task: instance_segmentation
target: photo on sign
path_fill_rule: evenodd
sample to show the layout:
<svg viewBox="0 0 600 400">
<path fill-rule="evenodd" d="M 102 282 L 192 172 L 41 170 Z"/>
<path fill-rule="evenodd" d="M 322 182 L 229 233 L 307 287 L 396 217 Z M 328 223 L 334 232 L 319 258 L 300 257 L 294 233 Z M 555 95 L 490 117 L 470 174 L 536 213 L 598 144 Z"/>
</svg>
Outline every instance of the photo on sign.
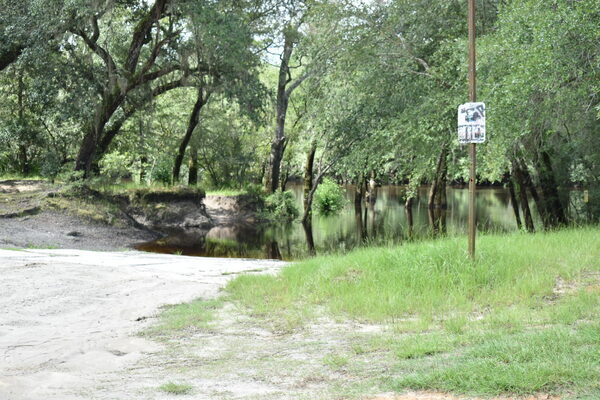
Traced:
<svg viewBox="0 0 600 400">
<path fill-rule="evenodd" d="M 485 142 L 486 136 L 486 124 L 485 103 L 467 103 L 460 106 L 458 112 L 458 138 L 460 143 L 481 143 Z"/>
</svg>

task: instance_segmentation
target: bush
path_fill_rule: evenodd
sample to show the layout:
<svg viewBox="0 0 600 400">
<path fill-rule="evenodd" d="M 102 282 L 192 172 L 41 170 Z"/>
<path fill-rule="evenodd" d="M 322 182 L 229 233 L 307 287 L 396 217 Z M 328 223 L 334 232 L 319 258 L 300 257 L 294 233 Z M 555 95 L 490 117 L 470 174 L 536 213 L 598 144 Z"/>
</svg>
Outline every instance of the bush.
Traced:
<svg viewBox="0 0 600 400">
<path fill-rule="evenodd" d="M 153 166 L 150 172 L 151 181 L 164 184 L 170 184 L 172 177 L 172 168 L 171 159 L 163 158 L 158 160 Z"/>
<path fill-rule="evenodd" d="M 291 191 L 284 191 L 279 190 L 265 198 L 265 207 L 267 214 L 267 218 L 275 220 L 284 220 L 291 221 L 298 217 L 299 213 L 295 200 Z"/>
<path fill-rule="evenodd" d="M 132 162 L 131 155 L 125 153 L 113 152 L 105 155 L 100 161 L 100 167 L 103 175 L 111 181 L 118 181 L 127 178 L 131 178 L 131 166 Z"/>
<path fill-rule="evenodd" d="M 56 178 L 61 171 L 62 165 L 60 156 L 56 152 L 52 151 L 48 151 L 44 156 L 43 159 L 40 172 L 43 177 L 49 178 L 53 184 Z"/>
<path fill-rule="evenodd" d="M 314 206 L 317 212 L 322 215 L 333 215 L 340 212 L 346 204 L 346 200 L 344 191 L 342 187 L 329 178 L 325 178 L 323 182 L 319 186 L 316 191 L 314 201 Z"/>
</svg>

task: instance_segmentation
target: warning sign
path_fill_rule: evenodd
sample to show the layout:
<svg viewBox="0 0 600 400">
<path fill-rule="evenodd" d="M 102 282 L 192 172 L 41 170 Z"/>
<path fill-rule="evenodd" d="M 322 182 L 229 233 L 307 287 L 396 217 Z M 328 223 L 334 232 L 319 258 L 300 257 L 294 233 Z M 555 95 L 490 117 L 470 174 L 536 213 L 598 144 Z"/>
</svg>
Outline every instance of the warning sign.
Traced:
<svg viewBox="0 0 600 400">
<path fill-rule="evenodd" d="M 461 144 L 470 143 L 484 143 L 486 138 L 486 121 L 485 104 L 481 102 L 476 103 L 466 103 L 459 106 L 458 113 L 458 139 Z"/>
</svg>

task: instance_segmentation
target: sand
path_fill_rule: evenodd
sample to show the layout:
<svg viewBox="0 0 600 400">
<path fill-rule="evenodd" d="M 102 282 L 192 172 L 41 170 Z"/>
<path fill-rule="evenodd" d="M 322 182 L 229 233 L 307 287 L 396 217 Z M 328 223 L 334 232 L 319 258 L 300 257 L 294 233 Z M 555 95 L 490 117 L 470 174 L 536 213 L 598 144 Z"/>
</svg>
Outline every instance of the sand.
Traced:
<svg viewBox="0 0 600 400">
<path fill-rule="evenodd" d="M 162 305 L 189 301 L 195 298 L 214 298 L 227 281 L 244 272 L 269 273 L 277 271 L 284 263 L 275 261 L 205 258 L 132 252 L 97 252 L 78 250 L 0 250 L 0 400 L 37 400 L 106 399 L 123 398 L 117 382 L 128 381 L 123 376 L 142 359 L 161 350 L 161 344 L 140 337 L 137 333 L 156 321 L 154 318 Z"/>
</svg>

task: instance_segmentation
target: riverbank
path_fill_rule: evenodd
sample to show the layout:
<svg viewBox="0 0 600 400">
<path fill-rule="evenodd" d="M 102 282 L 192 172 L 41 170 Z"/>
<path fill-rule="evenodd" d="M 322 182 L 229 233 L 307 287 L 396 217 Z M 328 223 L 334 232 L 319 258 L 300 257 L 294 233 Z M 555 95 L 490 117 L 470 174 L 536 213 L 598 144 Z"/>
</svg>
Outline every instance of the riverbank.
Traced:
<svg viewBox="0 0 600 400">
<path fill-rule="evenodd" d="M 299 398 L 322 399 L 367 397 L 386 392 L 385 399 L 409 391 L 436 391 L 432 399 L 449 398 L 449 393 L 469 396 L 515 398 L 533 395 L 543 398 L 580 399 L 600 397 L 600 371 L 598 367 L 600 326 L 600 228 L 589 227 L 539 234 L 482 235 L 478 243 L 478 258 L 473 264 L 465 253 L 465 240 L 452 238 L 388 248 L 373 248 L 354 251 L 345 256 L 320 257 L 291 265 L 276 276 L 241 276 L 231 282 L 219 303 L 196 303 L 172 309 L 165 314 L 164 322 L 151 333 L 168 344 L 177 364 L 190 365 L 184 372 L 168 368 L 164 371 L 173 380 L 189 386 L 190 393 L 201 393 L 202 380 L 218 371 L 239 381 L 260 384 L 263 399 Z M 183 334 L 187 339 L 184 347 L 175 340 Z M 174 314 L 178 316 L 176 326 L 168 322 Z"/>
<path fill-rule="evenodd" d="M 217 237 L 232 224 L 249 223 L 254 221 L 256 207 L 248 197 L 239 193 L 218 193 L 205 196 L 204 191 L 195 188 L 143 187 L 131 187 L 90 188 L 86 186 L 76 187 L 39 180 L 3 180 L 0 185 L 0 248 L 61 248 L 110 251 L 131 249 L 143 243 L 148 243 L 178 232 L 190 233 L 190 237 Z M 175 245 L 171 253 L 181 253 L 181 248 Z"/>
</svg>

